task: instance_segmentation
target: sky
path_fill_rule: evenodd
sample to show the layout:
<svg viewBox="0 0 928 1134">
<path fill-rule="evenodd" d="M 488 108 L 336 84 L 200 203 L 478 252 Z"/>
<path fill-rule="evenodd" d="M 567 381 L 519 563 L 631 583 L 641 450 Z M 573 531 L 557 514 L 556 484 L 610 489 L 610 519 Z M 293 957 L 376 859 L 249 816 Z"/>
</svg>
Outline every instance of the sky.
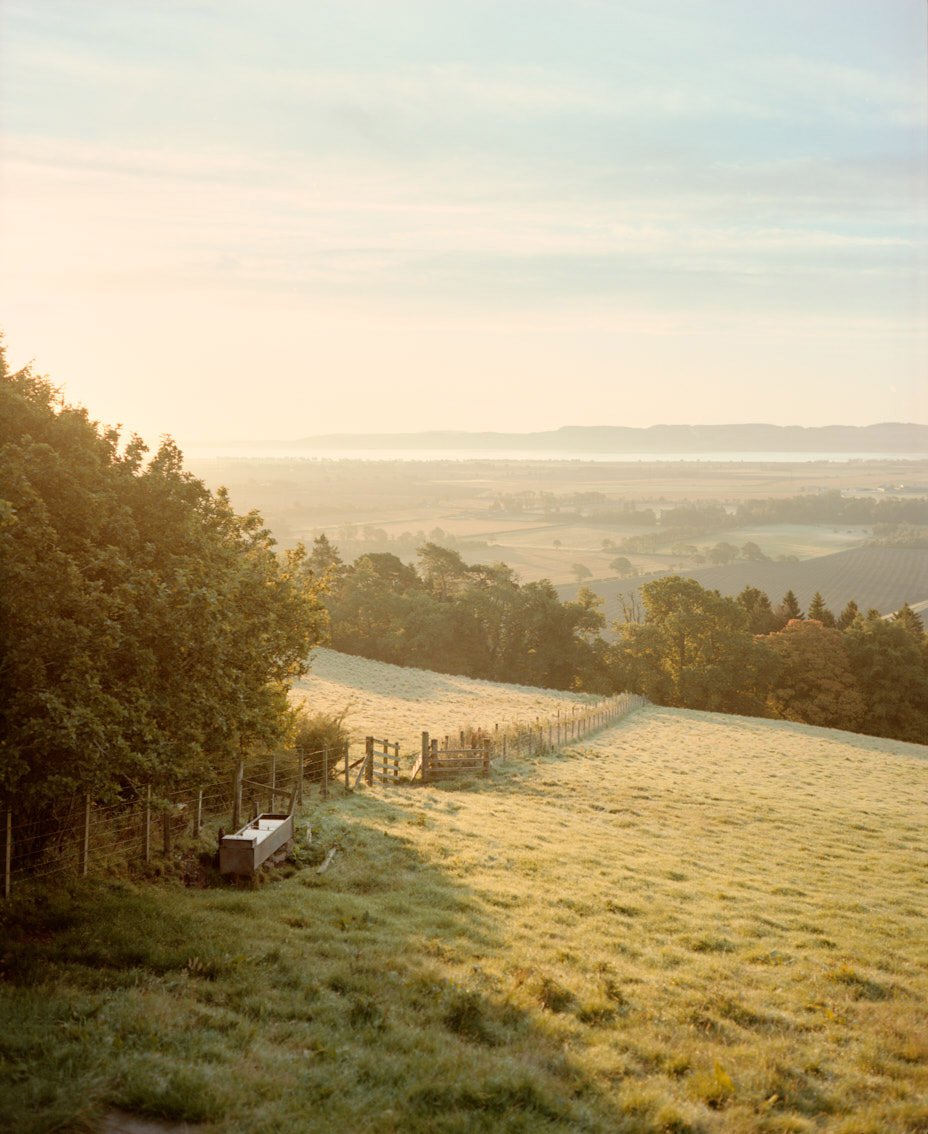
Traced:
<svg viewBox="0 0 928 1134">
<path fill-rule="evenodd" d="M 534 431 L 565 425 L 754 422 L 813 425 L 928 420 L 928 134 L 925 0 L 162 0 L 0 0 L 0 323 L 13 366 L 33 362 L 97 419 L 155 439 L 165 433 L 184 441 L 287 439 L 332 432 L 407 432 L 430 429 Z"/>
</svg>

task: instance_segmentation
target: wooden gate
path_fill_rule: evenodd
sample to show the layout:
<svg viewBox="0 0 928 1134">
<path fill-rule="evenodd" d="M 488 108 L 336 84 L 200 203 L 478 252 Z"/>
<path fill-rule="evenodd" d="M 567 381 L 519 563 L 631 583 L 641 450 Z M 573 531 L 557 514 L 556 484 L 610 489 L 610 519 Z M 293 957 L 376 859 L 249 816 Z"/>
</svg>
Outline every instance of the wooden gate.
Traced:
<svg viewBox="0 0 928 1134">
<path fill-rule="evenodd" d="M 487 738 L 480 747 L 468 747 L 451 748 L 447 746 L 439 748 L 438 739 L 430 739 L 428 732 L 422 732 L 422 752 L 414 770 L 419 772 L 424 783 L 459 777 L 476 775 L 488 777 L 490 770 L 490 743 Z"/>
<path fill-rule="evenodd" d="M 395 783 L 399 780 L 400 763 L 398 742 L 391 742 L 386 739 L 380 740 L 373 737 L 367 737 L 365 743 L 366 753 L 364 766 L 366 783 L 370 785 L 376 782 L 382 785 L 388 783 Z"/>
</svg>

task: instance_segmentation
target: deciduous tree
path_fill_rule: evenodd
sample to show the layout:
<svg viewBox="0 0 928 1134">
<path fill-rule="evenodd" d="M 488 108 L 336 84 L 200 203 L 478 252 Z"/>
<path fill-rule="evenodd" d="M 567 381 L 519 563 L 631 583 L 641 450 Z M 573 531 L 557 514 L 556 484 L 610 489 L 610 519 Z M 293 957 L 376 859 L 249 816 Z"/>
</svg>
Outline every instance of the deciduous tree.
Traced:
<svg viewBox="0 0 928 1134">
<path fill-rule="evenodd" d="M 852 670 L 843 638 L 837 630 L 822 626 L 819 622 L 793 619 L 784 629 L 765 638 L 764 642 L 781 660 L 780 671 L 767 701 L 772 716 L 816 725 L 855 730 L 864 716 L 864 701 Z"/>
<path fill-rule="evenodd" d="M 695 579 L 671 576 L 645 584 L 641 589 L 645 621 L 615 626 L 620 639 L 613 650 L 613 664 L 620 684 L 666 705 L 734 712 L 761 713 L 776 662 L 771 653 L 752 639 L 747 612 L 738 604 L 714 591 L 705 590 Z"/>
</svg>

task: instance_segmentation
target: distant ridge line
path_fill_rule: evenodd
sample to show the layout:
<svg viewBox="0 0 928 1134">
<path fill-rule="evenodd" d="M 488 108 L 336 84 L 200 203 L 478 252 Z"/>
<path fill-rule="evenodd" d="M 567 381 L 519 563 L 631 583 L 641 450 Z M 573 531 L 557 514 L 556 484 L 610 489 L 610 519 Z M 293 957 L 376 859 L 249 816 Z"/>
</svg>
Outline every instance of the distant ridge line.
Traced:
<svg viewBox="0 0 928 1134">
<path fill-rule="evenodd" d="M 884 422 L 866 426 L 779 426 L 767 424 L 719 425 L 657 425 L 645 428 L 617 426 L 565 426 L 555 430 L 523 433 L 502 432 L 434 431 L 374 434 L 328 434 L 306 437 L 294 442 L 272 442 L 318 449 L 441 449 L 549 451 L 639 453 L 686 452 L 796 452 L 925 453 L 928 457 L 928 424 Z"/>
</svg>

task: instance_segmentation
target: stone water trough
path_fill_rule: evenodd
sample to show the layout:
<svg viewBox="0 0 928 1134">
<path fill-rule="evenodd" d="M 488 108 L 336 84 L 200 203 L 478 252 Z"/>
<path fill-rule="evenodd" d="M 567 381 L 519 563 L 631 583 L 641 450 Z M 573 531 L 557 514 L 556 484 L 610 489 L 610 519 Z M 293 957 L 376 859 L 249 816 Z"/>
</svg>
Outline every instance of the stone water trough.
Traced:
<svg viewBox="0 0 928 1134">
<path fill-rule="evenodd" d="M 265 861 L 292 841 L 294 832 L 292 814 L 278 813 L 262 813 L 234 834 L 223 836 L 219 849 L 219 867 L 221 875 L 253 875 Z"/>
</svg>

